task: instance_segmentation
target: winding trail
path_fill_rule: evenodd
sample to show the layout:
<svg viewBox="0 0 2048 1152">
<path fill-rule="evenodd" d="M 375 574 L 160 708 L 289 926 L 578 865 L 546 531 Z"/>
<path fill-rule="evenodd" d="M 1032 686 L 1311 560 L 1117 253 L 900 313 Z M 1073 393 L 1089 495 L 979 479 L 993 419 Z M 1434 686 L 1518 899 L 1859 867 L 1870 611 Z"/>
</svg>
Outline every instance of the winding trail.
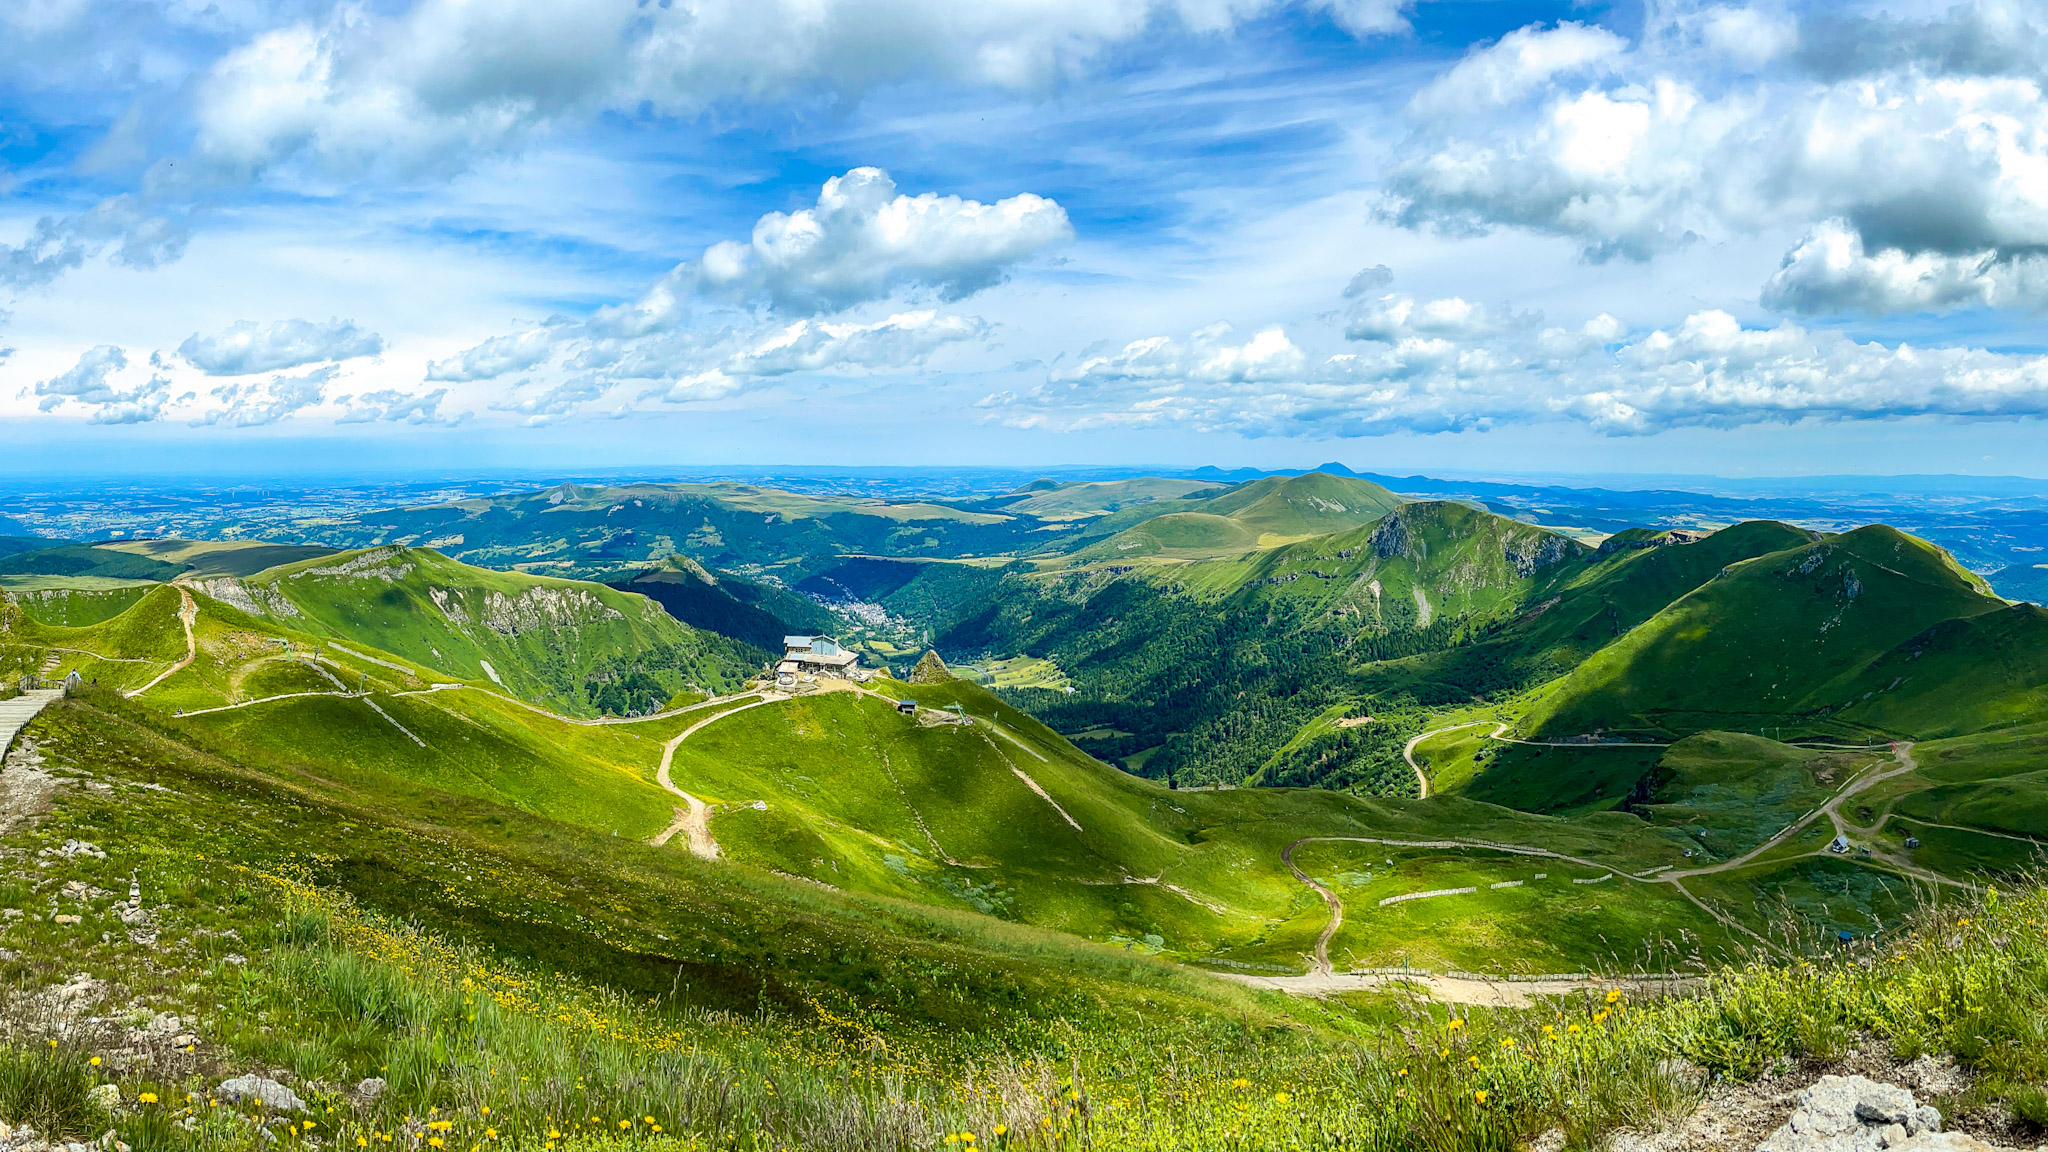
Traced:
<svg viewBox="0 0 2048 1152">
<path fill-rule="evenodd" d="M 197 613 L 196 602 L 188 589 L 179 586 L 181 605 L 178 616 L 183 627 L 187 648 L 185 657 L 140 687 L 122 693 L 124 697 L 132 698 L 140 696 L 170 676 L 190 665 L 196 659 L 196 639 L 193 631 Z"/>
<path fill-rule="evenodd" d="M 675 820 L 650 842 L 655 846 L 665 845 L 679 832 L 685 835 L 689 849 L 693 855 L 708 861 L 719 860 L 720 850 L 708 827 L 708 807 L 703 801 L 678 787 L 670 777 L 674 754 L 683 741 L 702 728 L 736 713 L 786 698 L 779 695 L 764 692 L 749 694 L 755 697 L 753 701 L 703 719 L 685 729 L 665 743 L 655 778 L 660 786 L 683 800 L 688 807 L 676 809 Z"/>
<path fill-rule="evenodd" d="M 1330 942 L 1343 923 L 1344 908 L 1337 894 L 1308 875 L 1293 860 L 1300 846 L 1320 842 L 1353 842 L 1406 848 L 1471 849 L 1555 859 L 1594 869 L 1607 867 L 1591 860 L 1535 846 L 1463 839 L 1407 840 L 1357 836 L 1310 836 L 1295 840 L 1283 848 L 1280 859 L 1296 879 L 1320 895 L 1331 915 L 1314 946 L 1312 970 L 1305 975 L 1268 977 L 1226 973 L 1217 974 L 1262 987 L 1311 995 L 1385 987 L 1394 982 L 1422 983 L 1436 999 L 1482 996 L 1457 1002 L 1523 1004 L 1532 996 L 1617 984 L 1616 980 L 1554 980 L 1493 983 L 1406 973 L 1335 973 L 1328 954 Z M 1897 765 L 1887 770 L 1862 773 L 1847 782 L 1833 797 L 1748 852 L 1717 864 L 1679 871 L 1668 866 L 1641 873 L 1614 872 L 1610 874 L 1643 885 L 1667 884 L 1722 925 L 1744 934 L 1773 952 L 1783 950 L 1685 888 L 1684 879 L 1722 873 L 1747 866 L 1825 816 L 1839 832 L 1846 828 L 1839 812 L 1844 803 L 1878 784 L 1917 770 L 1912 741 L 1901 741 L 1890 746 Z M 1932 883 L 1981 892 L 1980 886 L 1946 877 L 1886 854 L 1874 857 L 1902 875 Z M 1424 733 L 1409 742 L 1403 754 L 1412 768 L 1414 747 L 1431 736 L 1473 724 L 1466 723 Z M 1787 859 L 1827 855 L 1824 848 Z M 1501 739 L 1504 723 L 1496 728 L 1493 738 Z"/>
<path fill-rule="evenodd" d="M 441 682 L 427 688 L 390 693 L 394 696 L 428 695 L 445 691 L 472 691 L 563 723 L 580 726 L 595 727 L 646 723 L 668 719 L 701 709 L 746 698 L 758 693 L 746 692 L 714 697 L 668 710 L 639 716 L 582 718 L 567 716 L 515 697 L 471 684 Z M 350 655 L 359 655 L 344 649 Z"/>
<path fill-rule="evenodd" d="M 1430 796 L 1430 784 L 1424 770 L 1415 757 L 1415 751 L 1421 743 L 1435 736 L 1468 727 L 1484 725 L 1489 721 L 1480 720 L 1456 724 L 1421 733 L 1408 740 L 1402 750 L 1403 760 L 1415 774 L 1419 789 L 1419 798 L 1426 799 Z M 1496 733 L 1505 729 L 1505 724 L 1496 728 Z"/>
</svg>

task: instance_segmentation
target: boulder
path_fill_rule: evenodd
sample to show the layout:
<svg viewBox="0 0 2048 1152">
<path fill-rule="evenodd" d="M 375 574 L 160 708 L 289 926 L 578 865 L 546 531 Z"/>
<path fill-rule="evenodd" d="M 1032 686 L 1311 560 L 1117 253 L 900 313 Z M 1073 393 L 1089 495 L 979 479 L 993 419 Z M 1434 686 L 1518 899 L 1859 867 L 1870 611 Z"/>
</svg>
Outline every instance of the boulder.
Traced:
<svg viewBox="0 0 2048 1152">
<path fill-rule="evenodd" d="M 223 1099 L 233 1102 L 257 1101 L 265 1107 L 280 1111 L 300 1111 L 304 1109 L 304 1103 L 290 1088 L 274 1080 L 253 1073 L 223 1081 L 216 1093 Z"/>
<path fill-rule="evenodd" d="M 1911 1092 L 1895 1085 L 1877 1083 L 1862 1076 L 1830 1076 L 1826 1076 L 1794 1097 L 1794 1111 L 1785 1124 L 1758 1146 L 1758 1152 L 1875 1152 L 1911 1148 L 1916 1152 L 1934 1152 L 1951 1147 L 1940 1143 L 1915 1143 L 1923 1136 L 1941 1135 L 1941 1117 L 1933 1107 L 1917 1104 Z"/>
<path fill-rule="evenodd" d="M 373 1101 L 381 1097 L 387 1088 L 386 1079 L 379 1077 L 371 1077 L 360 1081 L 356 1086 L 356 1094 L 365 1101 Z"/>
</svg>

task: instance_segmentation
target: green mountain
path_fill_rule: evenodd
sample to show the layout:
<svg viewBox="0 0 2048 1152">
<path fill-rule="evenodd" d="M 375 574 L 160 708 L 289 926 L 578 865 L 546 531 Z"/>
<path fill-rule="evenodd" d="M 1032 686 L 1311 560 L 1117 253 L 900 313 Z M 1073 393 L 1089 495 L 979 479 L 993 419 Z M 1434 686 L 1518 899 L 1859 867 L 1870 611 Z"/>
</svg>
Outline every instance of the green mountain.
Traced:
<svg viewBox="0 0 2048 1152">
<path fill-rule="evenodd" d="M 1113 513 L 1089 525 L 1084 536 L 1109 536 L 1080 553 L 1081 557 L 1113 560 L 1152 557 L 1208 557 L 1335 532 L 1373 522 L 1401 505 L 1402 497 L 1366 480 L 1318 473 L 1289 477 L 1268 477 L 1242 484 L 1216 496 L 1153 502 Z"/>
<path fill-rule="evenodd" d="M 313 636 L 368 645 L 464 681 L 493 683 L 517 696 L 575 715 L 648 711 L 680 692 L 711 694 L 730 689 L 758 670 L 767 654 L 756 647 L 692 628 L 674 619 L 652 600 L 601 585 L 483 569 L 453 561 L 433 550 L 384 546 L 333 555 L 272 568 L 246 579 L 193 580 L 194 587 L 257 618 L 266 618 Z"/>
<path fill-rule="evenodd" d="M 1361 674 L 1387 661 L 1442 650 L 1490 619 L 1521 604 L 1538 582 L 1589 557 L 1591 550 L 1561 535 L 1449 502 L 1415 502 L 1376 516 L 1369 526 L 1236 556 L 1158 564 L 1099 563 L 1062 571 L 1013 571 L 961 608 L 935 643 L 949 658 L 983 653 L 1032 656 L 1056 662 L 1074 687 L 1072 693 L 1020 690 L 1012 697 L 1066 733 L 1102 732 L 1087 744 L 1100 755 L 1122 758 L 1143 752 L 1145 775 L 1191 783 L 1239 783 L 1253 774 L 1315 717 L 1360 697 Z M 1413 776 L 1384 758 L 1361 771 L 1384 787 L 1413 789 Z M 1240 505 L 1251 509 L 1286 491 L 1276 486 Z"/>
<path fill-rule="evenodd" d="M 1547 736 L 1603 731 L 1677 735 L 1717 728 L 1785 727 L 1817 735 L 1861 735 L 1876 728 L 1845 714 L 1890 683 L 1866 688 L 1872 664 L 1935 625 L 2001 610 L 2005 604 L 1937 547 L 1881 525 L 1808 542 L 1730 565 L 1579 665 L 1523 718 L 1526 731 Z"/>
<path fill-rule="evenodd" d="M 1049 521 L 1100 517 L 1132 507 L 1163 501 L 1187 500 L 1221 494 L 1229 487 L 1206 481 L 1149 477 L 1111 481 L 1038 481 L 984 505 L 1011 513 L 1032 516 Z"/>
<path fill-rule="evenodd" d="M 784 635 L 830 633 L 837 629 L 838 619 L 814 602 L 781 589 L 732 576 L 715 574 L 694 560 L 677 555 L 660 566 L 609 585 L 618 590 L 645 596 L 661 605 L 671 616 L 690 626 L 741 641 L 769 652 L 780 652 Z"/>
</svg>

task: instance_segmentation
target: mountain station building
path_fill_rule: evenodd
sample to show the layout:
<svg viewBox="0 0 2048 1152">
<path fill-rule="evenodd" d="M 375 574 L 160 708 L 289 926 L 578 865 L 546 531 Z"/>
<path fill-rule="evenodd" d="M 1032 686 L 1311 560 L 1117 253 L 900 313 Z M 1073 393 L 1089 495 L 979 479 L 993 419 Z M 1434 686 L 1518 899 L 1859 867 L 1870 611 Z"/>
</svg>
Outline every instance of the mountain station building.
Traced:
<svg viewBox="0 0 2048 1152">
<path fill-rule="evenodd" d="M 785 653 L 775 668 L 778 686 L 791 687 L 801 678 L 824 676 L 842 679 L 863 679 L 858 663 L 858 655 L 841 647 L 834 638 L 823 636 L 784 636 Z"/>
</svg>

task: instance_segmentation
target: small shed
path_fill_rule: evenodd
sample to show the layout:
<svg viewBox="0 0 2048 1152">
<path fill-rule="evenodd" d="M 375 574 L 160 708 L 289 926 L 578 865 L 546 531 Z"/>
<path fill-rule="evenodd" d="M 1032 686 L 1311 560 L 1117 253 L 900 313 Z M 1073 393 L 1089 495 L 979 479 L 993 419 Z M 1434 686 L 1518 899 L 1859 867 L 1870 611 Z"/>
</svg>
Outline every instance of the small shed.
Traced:
<svg viewBox="0 0 2048 1152">
<path fill-rule="evenodd" d="M 1921 842 L 1919 838 L 1915 837 L 1908 837 L 1904 842 L 1904 846 L 1908 849 L 1916 849 L 1921 846 Z"/>
<path fill-rule="evenodd" d="M 900 713 L 906 715 L 914 715 L 918 706 L 917 701 L 913 699 L 903 699 L 896 701 L 896 710 Z"/>
<path fill-rule="evenodd" d="M 1838 854 L 1846 854 L 1851 847 L 1846 835 L 1839 835 L 1829 844 L 1829 851 Z"/>
</svg>

